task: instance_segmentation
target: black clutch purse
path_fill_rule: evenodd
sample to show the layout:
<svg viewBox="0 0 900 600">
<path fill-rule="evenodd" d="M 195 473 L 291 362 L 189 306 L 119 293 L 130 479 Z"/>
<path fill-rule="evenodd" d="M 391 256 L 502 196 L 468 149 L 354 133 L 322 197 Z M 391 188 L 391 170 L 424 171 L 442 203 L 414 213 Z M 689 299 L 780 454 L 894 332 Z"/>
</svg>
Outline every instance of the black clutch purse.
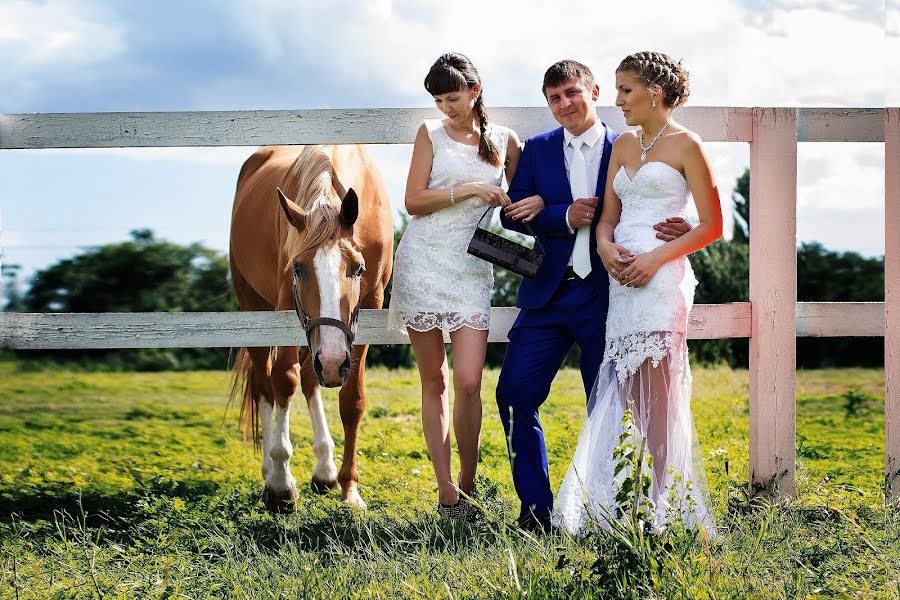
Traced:
<svg viewBox="0 0 900 600">
<path fill-rule="evenodd" d="M 543 260 L 545 252 L 528 224 L 522 223 L 535 239 L 535 248 L 531 249 L 480 227 L 476 227 L 472 238 L 469 243 L 467 252 L 472 255 L 527 278 L 531 279 L 535 276 Z M 489 207 L 482 218 L 494 209 Z"/>
</svg>

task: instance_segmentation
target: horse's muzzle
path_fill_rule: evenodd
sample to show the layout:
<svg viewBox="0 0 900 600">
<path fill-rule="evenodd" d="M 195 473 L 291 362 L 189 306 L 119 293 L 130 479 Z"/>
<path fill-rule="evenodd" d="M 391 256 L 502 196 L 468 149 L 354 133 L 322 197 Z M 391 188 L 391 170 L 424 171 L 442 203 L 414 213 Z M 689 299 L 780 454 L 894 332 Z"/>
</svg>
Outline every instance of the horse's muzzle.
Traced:
<svg viewBox="0 0 900 600">
<path fill-rule="evenodd" d="M 321 356 L 321 351 L 317 351 L 313 358 L 313 368 L 320 385 L 324 387 L 339 387 L 344 384 L 349 374 L 351 365 L 351 357 L 349 352 L 345 352 L 344 360 L 338 365 L 336 360 L 330 360 L 323 364 Z"/>
</svg>

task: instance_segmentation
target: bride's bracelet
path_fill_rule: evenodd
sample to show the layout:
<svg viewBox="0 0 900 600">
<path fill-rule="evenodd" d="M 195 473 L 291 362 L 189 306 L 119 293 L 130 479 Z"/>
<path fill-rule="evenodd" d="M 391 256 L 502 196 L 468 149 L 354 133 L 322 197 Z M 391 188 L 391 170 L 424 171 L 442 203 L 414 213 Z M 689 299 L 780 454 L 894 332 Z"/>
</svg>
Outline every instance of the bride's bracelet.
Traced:
<svg viewBox="0 0 900 600">
<path fill-rule="evenodd" d="M 451 186 L 450 191 L 450 206 L 451 206 L 455 205 L 454 188 L 456 186 Z"/>
</svg>

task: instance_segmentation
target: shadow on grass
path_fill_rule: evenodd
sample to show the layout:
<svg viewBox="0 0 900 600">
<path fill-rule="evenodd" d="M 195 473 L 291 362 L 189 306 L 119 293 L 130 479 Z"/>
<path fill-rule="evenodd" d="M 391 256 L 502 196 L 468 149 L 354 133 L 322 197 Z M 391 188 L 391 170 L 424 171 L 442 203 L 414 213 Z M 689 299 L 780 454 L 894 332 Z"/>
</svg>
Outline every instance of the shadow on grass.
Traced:
<svg viewBox="0 0 900 600">
<path fill-rule="evenodd" d="M 105 494 L 98 490 L 42 489 L 39 495 L 5 493 L 0 499 L 0 525 L 13 529 L 25 527 L 48 536 L 58 536 L 61 529 L 101 532 L 105 540 L 128 545 L 140 540 L 143 545 L 165 531 L 167 543 L 179 546 L 186 550 L 201 550 L 211 557 L 237 547 L 275 556 L 285 550 L 339 555 L 348 553 L 402 555 L 412 553 L 454 551 L 478 546 L 534 539 L 508 525 L 508 509 L 501 500 L 498 486 L 487 480 L 479 480 L 478 504 L 484 508 L 486 515 L 473 523 L 441 521 L 433 510 L 397 513 L 389 502 L 374 502 L 366 512 L 339 503 L 335 495 L 321 496 L 308 492 L 302 494 L 295 513 L 290 515 L 271 515 L 260 502 L 261 490 L 257 482 L 224 490 L 210 480 L 183 480 L 176 483 L 160 478 L 138 492 Z"/>
<path fill-rule="evenodd" d="M 190 477 L 176 481 L 163 477 L 152 478 L 140 489 L 124 491 L 119 488 L 108 490 L 94 487 L 84 490 L 68 486 L 44 486 L 39 489 L 7 490 L 0 492 L 0 523 L 12 520 L 23 521 L 34 521 L 51 518 L 58 513 L 78 515 L 86 519 L 89 524 L 96 520 L 104 522 L 111 518 L 122 521 L 139 518 L 147 498 L 167 497 L 188 499 L 188 501 L 199 501 L 220 494 L 220 482 L 200 477 Z"/>
</svg>

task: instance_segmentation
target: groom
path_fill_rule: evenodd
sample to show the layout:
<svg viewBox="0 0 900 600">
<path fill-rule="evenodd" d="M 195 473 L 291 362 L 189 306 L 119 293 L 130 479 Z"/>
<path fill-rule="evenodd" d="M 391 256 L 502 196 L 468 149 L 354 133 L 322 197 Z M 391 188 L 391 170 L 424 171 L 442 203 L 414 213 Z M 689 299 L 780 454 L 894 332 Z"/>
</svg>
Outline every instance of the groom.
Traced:
<svg viewBox="0 0 900 600">
<path fill-rule="evenodd" d="M 521 310 L 509 333 L 509 341 L 495 395 L 507 438 L 515 488 L 522 504 L 518 524 L 525 530 L 548 530 L 553 501 L 544 439 L 538 409 L 547 398 L 552 381 L 573 344 L 580 348 L 580 368 L 586 395 L 590 392 L 603 358 L 608 301 L 608 276 L 596 251 L 595 229 L 600 216 L 612 146 L 617 134 L 597 119 L 596 106 L 599 89 L 588 66 L 568 59 L 552 65 L 545 74 L 542 90 L 553 116 L 562 127 L 527 140 L 508 194 L 513 203 L 500 215 L 503 227 L 527 234 L 516 209 L 516 203 L 538 195 L 546 205 L 529 224 L 545 251 L 544 260 L 534 279 L 522 279 L 516 304 Z M 690 229 L 680 218 L 656 225 L 660 239 L 674 239 Z"/>
</svg>

